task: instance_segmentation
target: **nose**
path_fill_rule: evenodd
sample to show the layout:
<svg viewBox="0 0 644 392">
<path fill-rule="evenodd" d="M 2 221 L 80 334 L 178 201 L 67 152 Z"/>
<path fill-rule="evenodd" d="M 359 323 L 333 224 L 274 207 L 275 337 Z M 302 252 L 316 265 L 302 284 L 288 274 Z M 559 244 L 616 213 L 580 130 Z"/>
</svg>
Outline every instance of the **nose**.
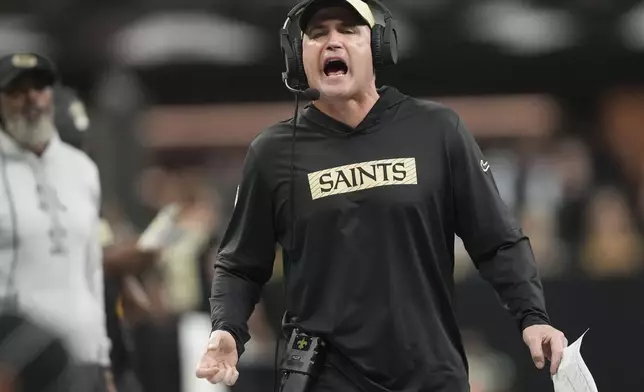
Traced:
<svg viewBox="0 0 644 392">
<path fill-rule="evenodd" d="M 331 29 L 328 34 L 328 38 L 327 42 L 326 47 L 325 49 L 329 51 L 334 51 L 340 49 L 342 46 L 341 40 L 342 38 L 342 34 L 335 29 Z"/>
<path fill-rule="evenodd" d="M 29 102 L 36 102 L 39 98 L 42 93 L 42 90 L 32 87 L 30 87 L 27 91 L 27 97 Z"/>
</svg>

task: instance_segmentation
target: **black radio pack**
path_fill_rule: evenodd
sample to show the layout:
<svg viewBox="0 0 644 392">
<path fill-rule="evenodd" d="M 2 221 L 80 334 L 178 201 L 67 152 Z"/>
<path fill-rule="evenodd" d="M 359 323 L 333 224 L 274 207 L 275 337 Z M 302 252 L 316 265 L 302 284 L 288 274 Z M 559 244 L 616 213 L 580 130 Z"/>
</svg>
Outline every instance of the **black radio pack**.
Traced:
<svg viewBox="0 0 644 392">
<path fill-rule="evenodd" d="M 318 377 L 324 365 L 325 353 L 325 342 L 319 337 L 311 336 L 297 328 L 292 330 L 279 370 L 281 375 L 280 392 L 302 392 L 306 391 L 312 381 Z"/>
</svg>

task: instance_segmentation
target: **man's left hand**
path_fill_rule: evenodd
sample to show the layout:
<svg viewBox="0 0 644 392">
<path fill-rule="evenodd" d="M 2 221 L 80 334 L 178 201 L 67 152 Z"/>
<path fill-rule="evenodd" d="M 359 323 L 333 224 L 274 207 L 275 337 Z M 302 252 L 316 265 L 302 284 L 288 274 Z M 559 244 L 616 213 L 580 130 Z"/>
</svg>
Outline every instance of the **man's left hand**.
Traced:
<svg viewBox="0 0 644 392">
<path fill-rule="evenodd" d="M 524 329 L 523 334 L 523 340 L 529 349 L 536 367 L 543 370 L 547 358 L 550 362 L 550 374 L 554 375 L 557 371 L 561 362 L 564 348 L 568 346 L 568 341 L 562 332 L 549 325 L 533 325 Z"/>
</svg>

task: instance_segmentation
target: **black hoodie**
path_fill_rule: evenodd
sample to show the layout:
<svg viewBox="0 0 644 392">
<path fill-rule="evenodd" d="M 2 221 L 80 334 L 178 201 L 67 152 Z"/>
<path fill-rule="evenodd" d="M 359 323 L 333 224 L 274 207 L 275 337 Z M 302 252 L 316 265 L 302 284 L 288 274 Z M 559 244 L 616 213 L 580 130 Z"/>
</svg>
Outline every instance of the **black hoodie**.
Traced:
<svg viewBox="0 0 644 392">
<path fill-rule="evenodd" d="M 529 242 L 499 195 L 489 164 L 455 111 L 436 103 L 411 98 L 390 87 L 379 89 L 380 99 L 355 130 L 323 114 L 314 105 L 307 105 L 298 121 L 294 158 L 294 222 L 290 202 L 292 119 L 269 127 L 252 142 L 248 152 L 234 210 L 217 257 L 211 302 L 213 330 L 226 329 L 236 338 L 240 355 L 249 337 L 246 322 L 258 300 L 262 286 L 271 278 L 276 242 L 283 246 L 288 310 L 296 315 L 303 330 L 324 337 L 331 345 L 327 372 L 322 373 L 318 390 L 365 391 L 446 392 L 468 392 L 468 368 L 453 307 L 454 236 L 458 234 L 483 278 L 491 283 L 520 329 L 536 324 L 549 324 L 542 288 Z"/>
</svg>

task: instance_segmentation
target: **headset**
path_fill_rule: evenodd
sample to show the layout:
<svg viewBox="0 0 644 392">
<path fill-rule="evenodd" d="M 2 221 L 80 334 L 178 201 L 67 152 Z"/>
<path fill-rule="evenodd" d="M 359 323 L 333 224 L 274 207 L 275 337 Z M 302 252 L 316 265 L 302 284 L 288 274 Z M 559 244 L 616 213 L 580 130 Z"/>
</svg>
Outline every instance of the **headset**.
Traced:
<svg viewBox="0 0 644 392">
<path fill-rule="evenodd" d="M 301 12 L 315 0 L 306 0 L 296 5 L 288 14 L 280 33 L 280 44 L 286 67 L 286 71 L 282 73 L 282 79 L 287 88 L 293 92 L 303 92 L 309 87 L 305 73 L 302 56 L 302 40 L 301 36 L 291 37 L 290 30 L 292 24 L 298 19 Z M 381 12 L 384 18 L 384 26 L 377 23 L 371 28 L 371 46 L 374 69 L 377 71 L 396 64 L 398 60 L 398 43 L 397 32 L 392 14 L 379 0 L 363 0 L 372 8 Z"/>
</svg>

